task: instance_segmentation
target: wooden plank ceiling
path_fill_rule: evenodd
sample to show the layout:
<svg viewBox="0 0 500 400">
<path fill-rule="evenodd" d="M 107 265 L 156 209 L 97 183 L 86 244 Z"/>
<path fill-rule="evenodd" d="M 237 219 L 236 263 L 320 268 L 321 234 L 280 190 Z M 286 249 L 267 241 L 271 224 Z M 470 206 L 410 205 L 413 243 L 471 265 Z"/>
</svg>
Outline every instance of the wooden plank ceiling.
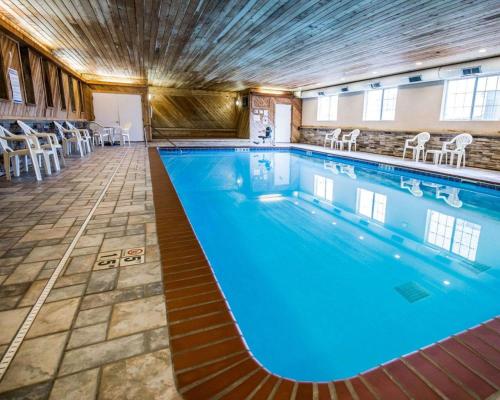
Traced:
<svg viewBox="0 0 500 400">
<path fill-rule="evenodd" d="M 294 89 L 345 82 L 500 54 L 500 0 L 331 0 L 51 0 L 0 0 L 0 17 L 5 24 L 13 24 L 52 52 L 55 57 L 81 73 L 89 81 L 141 82 L 169 87 L 238 90 L 249 87 L 276 87 Z M 486 53 L 478 53 L 479 48 L 487 48 Z"/>
</svg>

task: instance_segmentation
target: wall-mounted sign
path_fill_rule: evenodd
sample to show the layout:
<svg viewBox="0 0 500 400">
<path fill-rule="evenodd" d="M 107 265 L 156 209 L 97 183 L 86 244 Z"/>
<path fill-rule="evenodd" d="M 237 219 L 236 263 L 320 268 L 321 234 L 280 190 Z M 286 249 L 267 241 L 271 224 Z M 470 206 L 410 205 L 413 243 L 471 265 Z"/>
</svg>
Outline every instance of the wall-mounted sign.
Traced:
<svg viewBox="0 0 500 400">
<path fill-rule="evenodd" d="M 8 70 L 8 74 L 11 86 L 12 92 L 12 101 L 15 103 L 23 103 L 23 100 L 21 88 L 19 77 L 17 70 L 10 68 Z"/>
</svg>

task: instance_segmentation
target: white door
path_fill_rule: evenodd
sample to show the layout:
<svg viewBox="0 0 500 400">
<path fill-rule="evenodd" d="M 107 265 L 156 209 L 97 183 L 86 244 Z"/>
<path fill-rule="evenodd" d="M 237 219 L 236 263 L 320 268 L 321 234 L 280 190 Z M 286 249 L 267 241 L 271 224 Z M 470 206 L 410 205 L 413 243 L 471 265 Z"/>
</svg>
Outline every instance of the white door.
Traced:
<svg viewBox="0 0 500 400">
<path fill-rule="evenodd" d="M 291 104 L 275 104 L 275 142 L 280 143 L 290 143 L 291 139 Z"/>
<path fill-rule="evenodd" d="M 131 141 L 143 141 L 143 126 L 142 111 L 141 96 L 132 94 L 98 93 L 93 93 L 93 101 L 95 121 L 104 126 L 112 126 L 116 127 L 125 125 L 131 122 L 130 137 Z"/>
</svg>

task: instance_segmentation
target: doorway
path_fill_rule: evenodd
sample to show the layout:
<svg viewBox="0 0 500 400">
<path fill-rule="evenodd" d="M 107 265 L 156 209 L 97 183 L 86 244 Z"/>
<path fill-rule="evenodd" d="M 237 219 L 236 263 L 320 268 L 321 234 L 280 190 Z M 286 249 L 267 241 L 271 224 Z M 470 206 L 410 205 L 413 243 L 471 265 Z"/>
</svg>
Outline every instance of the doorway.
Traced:
<svg viewBox="0 0 500 400">
<path fill-rule="evenodd" d="M 95 121 L 102 126 L 113 127 L 124 126 L 129 123 L 131 124 L 130 133 L 130 141 L 140 142 L 144 140 L 141 96 L 133 94 L 99 93 L 93 93 L 93 102 Z"/>
<path fill-rule="evenodd" d="M 275 104 L 275 143 L 290 143 L 291 135 L 291 104 Z"/>
</svg>

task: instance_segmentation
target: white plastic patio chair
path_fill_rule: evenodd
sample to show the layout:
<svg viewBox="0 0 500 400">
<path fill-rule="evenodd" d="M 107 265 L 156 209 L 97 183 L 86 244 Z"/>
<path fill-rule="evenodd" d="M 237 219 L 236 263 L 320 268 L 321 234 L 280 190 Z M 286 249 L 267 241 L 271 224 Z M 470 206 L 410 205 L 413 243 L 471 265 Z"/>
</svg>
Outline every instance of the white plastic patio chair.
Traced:
<svg viewBox="0 0 500 400">
<path fill-rule="evenodd" d="M 31 160 L 37 181 L 42 181 L 38 156 L 42 156 L 45 162 L 46 174 L 51 175 L 50 164 L 47 153 L 41 148 L 37 139 L 31 135 L 17 135 L 0 126 L 0 146 L 3 152 L 4 166 L 7 180 L 11 180 L 11 172 L 10 161 L 12 157 L 14 160 L 14 176 L 20 176 L 20 162 L 19 157 L 22 156 L 25 158 L 25 170 L 28 171 L 27 159 L 31 157 Z M 9 146 L 9 142 L 25 143 L 23 148 L 15 149 Z"/>
<path fill-rule="evenodd" d="M 65 154 L 69 156 L 71 153 L 73 143 L 79 151 L 81 157 L 84 157 L 85 153 L 84 152 L 84 142 L 78 130 L 66 129 L 61 124 L 54 120 L 54 123 L 61 136 L 63 142 L 63 146 Z"/>
<path fill-rule="evenodd" d="M 79 131 L 83 141 L 85 147 L 88 154 L 92 153 L 92 145 L 93 141 L 89 131 L 88 129 L 82 129 L 78 128 L 68 121 L 65 121 L 65 122 L 69 129 L 75 130 Z"/>
<path fill-rule="evenodd" d="M 340 128 L 336 128 L 331 132 L 326 134 L 324 140 L 324 147 L 328 146 L 327 145 L 327 142 L 330 141 L 330 148 L 333 149 L 334 145 L 337 147 L 337 142 L 339 137 L 341 133 L 341 129 Z"/>
<path fill-rule="evenodd" d="M 461 166 L 465 167 L 465 160 L 466 156 L 465 151 L 466 147 L 473 142 L 473 138 L 471 134 L 467 133 L 463 133 L 456 136 L 450 141 L 443 143 L 442 152 L 445 157 L 447 164 L 448 162 L 448 154 L 450 155 L 450 159 L 449 164 L 453 166 L 454 160 L 454 156 L 457 155 L 457 162 L 456 167 L 458 168 Z M 454 148 L 449 148 L 449 146 L 454 146 Z"/>
<path fill-rule="evenodd" d="M 355 152 L 357 148 L 357 138 L 360 134 L 360 130 L 358 129 L 353 129 L 349 134 L 343 135 L 342 140 L 338 142 L 340 150 L 343 150 L 345 143 L 348 147 L 348 151 L 352 151 L 351 150 L 353 146 Z"/>
<path fill-rule="evenodd" d="M 413 196 L 417 197 L 421 197 L 423 196 L 423 192 L 421 188 L 420 187 L 421 181 L 417 179 L 411 178 L 405 179 L 407 178 L 401 177 L 400 183 L 400 187 L 404 189 L 407 189 Z"/>
<path fill-rule="evenodd" d="M 413 159 L 418 162 L 420 158 L 420 154 L 422 157 L 422 161 L 425 161 L 425 145 L 430 139 L 430 134 L 427 132 L 421 132 L 414 137 L 405 141 L 403 152 L 403 159 L 405 159 L 407 149 L 413 151 Z"/>
<path fill-rule="evenodd" d="M 90 124 L 93 133 L 92 137 L 94 146 L 99 146 L 104 147 L 105 141 L 105 140 L 109 140 L 110 135 L 107 129 L 98 123 L 94 122 L 93 120 Z"/>
<path fill-rule="evenodd" d="M 125 141 L 128 141 L 128 145 L 130 146 L 130 129 L 132 125 L 130 122 L 127 122 L 122 128 L 121 126 L 119 131 L 120 137 L 120 144 L 123 145 L 125 144 Z"/>
<path fill-rule="evenodd" d="M 56 135 L 52 133 L 41 133 L 35 130 L 25 123 L 23 121 L 17 120 L 17 124 L 21 127 L 25 135 L 32 135 L 40 139 L 44 139 L 45 143 L 40 143 L 41 148 L 48 153 L 49 157 L 52 156 L 55 170 L 60 172 L 60 165 L 58 155 L 59 157 L 58 150 L 61 154 L 60 155 L 63 165 L 64 162 L 62 146 L 60 145 Z"/>
</svg>

